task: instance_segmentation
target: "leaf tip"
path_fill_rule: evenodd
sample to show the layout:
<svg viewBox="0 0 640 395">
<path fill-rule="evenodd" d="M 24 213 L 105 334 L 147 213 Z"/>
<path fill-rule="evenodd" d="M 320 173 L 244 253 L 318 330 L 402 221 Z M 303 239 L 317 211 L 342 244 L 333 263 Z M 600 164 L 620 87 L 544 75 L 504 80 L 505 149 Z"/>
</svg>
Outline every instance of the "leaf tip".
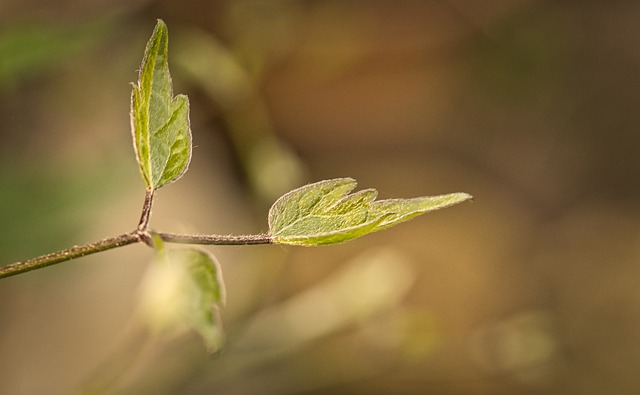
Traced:
<svg viewBox="0 0 640 395">
<path fill-rule="evenodd" d="M 168 29 L 166 23 L 160 18 L 159 17 L 156 21 L 156 25 L 154 30 L 158 31 L 159 32 L 166 32 Z"/>
<path fill-rule="evenodd" d="M 474 200 L 474 196 L 468 193 L 462 192 L 452 194 L 454 197 L 455 195 L 456 203 L 461 203 L 466 201 L 470 201 L 473 202 Z"/>
</svg>

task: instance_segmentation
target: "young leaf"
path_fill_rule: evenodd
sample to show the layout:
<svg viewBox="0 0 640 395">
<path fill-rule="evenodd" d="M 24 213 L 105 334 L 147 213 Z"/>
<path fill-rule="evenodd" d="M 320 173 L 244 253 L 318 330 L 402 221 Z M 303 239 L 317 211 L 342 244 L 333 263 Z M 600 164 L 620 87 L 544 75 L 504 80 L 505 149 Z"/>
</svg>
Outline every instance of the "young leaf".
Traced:
<svg viewBox="0 0 640 395">
<path fill-rule="evenodd" d="M 169 251 L 169 259 L 173 264 L 184 265 L 187 274 L 185 291 L 188 295 L 188 303 L 184 312 L 186 319 L 192 328 L 198 332 L 204 340 L 207 347 L 210 351 L 215 351 L 220 348 L 223 336 L 219 310 L 225 303 L 225 291 L 220 268 L 214 257 L 207 252 L 196 248 L 188 248 L 186 249 L 178 249 Z"/>
<path fill-rule="evenodd" d="M 193 248 L 171 250 L 165 249 L 162 241 L 154 236 L 154 246 L 157 252 L 155 260 L 143 282 L 142 292 L 141 311 L 148 324 L 157 331 L 165 333 L 180 333 L 187 328 L 195 330 L 203 339 L 209 351 L 217 351 L 223 343 L 223 331 L 219 312 L 225 301 L 225 291 L 220 268 L 214 257 L 202 250 Z"/>
<path fill-rule="evenodd" d="M 344 242 L 394 225 L 430 211 L 450 206 L 471 199 L 471 195 L 464 193 L 456 193 L 438 196 L 407 199 L 394 199 L 375 201 L 377 190 L 367 189 L 349 194 L 358 184 L 351 177 L 322 181 L 304 186 L 288 193 L 277 200 L 271 208 L 269 214 L 269 231 L 274 243 L 309 246 Z"/>
<path fill-rule="evenodd" d="M 191 135 L 189 117 L 189 102 L 186 95 L 173 96 L 171 79 L 168 66 L 168 29 L 162 20 L 159 20 L 147 45 L 140 70 L 138 83 L 133 85 L 131 104 L 131 118 L 133 139 L 136 156 L 142 176 L 148 189 L 157 189 L 180 178 L 187 168 L 191 157 Z"/>
</svg>

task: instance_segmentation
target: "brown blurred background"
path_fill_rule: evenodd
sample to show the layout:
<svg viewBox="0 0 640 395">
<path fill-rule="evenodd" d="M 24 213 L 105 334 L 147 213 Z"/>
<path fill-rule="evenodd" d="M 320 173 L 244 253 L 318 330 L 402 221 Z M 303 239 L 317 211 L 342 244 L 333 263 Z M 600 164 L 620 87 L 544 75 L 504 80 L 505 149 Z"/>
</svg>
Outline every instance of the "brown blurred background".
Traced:
<svg viewBox="0 0 640 395">
<path fill-rule="evenodd" d="M 131 246 L 0 281 L 0 394 L 120 393 L 124 394 L 640 394 L 640 228 L 638 176 L 640 172 L 640 1 L 420 1 L 284 0 L 80 1 L 2 0 L 0 12 L 0 260 L 3 264 L 129 231 L 136 225 L 144 193 L 133 155 L 129 127 L 130 88 L 157 17 L 165 19 L 170 31 L 170 64 L 176 92 L 189 94 L 195 148 L 190 170 L 182 180 L 159 191 L 151 226 L 164 231 L 206 233 L 253 233 L 265 231 L 267 208 L 279 194 L 311 181 L 348 176 L 379 190 L 381 198 L 408 197 L 463 191 L 475 195 L 475 201 L 438 212 L 344 245 L 310 249 L 269 246 L 208 248 L 222 262 L 228 295 L 223 316 L 228 345 L 218 355 L 208 356 L 198 336 L 188 332 L 167 335 L 147 332 L 138 312 L 139 289 L 153 254 L 147 247 Z"/>
</svg>

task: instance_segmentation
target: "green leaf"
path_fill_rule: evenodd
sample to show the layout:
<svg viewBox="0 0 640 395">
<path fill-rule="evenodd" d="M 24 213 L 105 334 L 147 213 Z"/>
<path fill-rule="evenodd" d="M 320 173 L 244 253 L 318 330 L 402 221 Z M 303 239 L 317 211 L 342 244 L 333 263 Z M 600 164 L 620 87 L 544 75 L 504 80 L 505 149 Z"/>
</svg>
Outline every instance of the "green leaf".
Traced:
<svg viewBox="0 0 640 395">
<path fill-rule="evenodd" d="M 277 200 L 271 208 L 269 214 L 269 224 L 270 234 L 274 243 L 309 246 L 344 242 L 394 225 L 430 211 L 450 206 L 471 199 L 471 195 L 464 193 L 454 193 L 446 195 L 408 199 L 394 199 L 375 201 L 377 190 L 367 189 L 349 194 L 356 187 L 357 182 L 350 178 L 339 178 L 310 184 L 289 192 Z"/>
<path fill-rule="evenodd" d="M 141 315 L 153 330 L 166 336 L 183 333 L 185 329 L 195 330 L 203 339 L 209 352 L 220 350 L 224 338 L 219 309 L 225 304 L 225 291 L 220 268 L 215 258 L 205 251 L 196 248 L 174 249 L 166 249 L 162 240 L 156 235 L 152 234 L 154 247 L 156 251 L 155 264 L 151 266 L 142 283 L 141 292 L 140 311 Z"/>
<path fill-rule="evenodd" d="M 134 146 L 140 171 L 148 189 L 157 189 L 180 178 L 187 169 L 191 156 L 191 135 L 189 117 L 189 102 L 186 95 L 173 96 L 171 79 L 168 66 L 168 31 L 163 21 L 159 20 L 147 45 L 140 70 L 138 83 L 133 85 L 131 104 L 131 118 Z"/>
<path fill-rule="evenodd" d="M 195 248 L 169 250 L 168 256 L 169 262 L 174 265 L 180 265 L 186 269 L 184 281 L 184 288 L 186 304 L 183 311 L 184 317 L 191 327 L 201 335 L 209 351 L 217 351 L 221 346 L 223 337 L 221 321 L 219 315 L 219 309 L 225 304 L 225 291 L 220 268 L 215 258 L 206 251 Z"/>
</svg>

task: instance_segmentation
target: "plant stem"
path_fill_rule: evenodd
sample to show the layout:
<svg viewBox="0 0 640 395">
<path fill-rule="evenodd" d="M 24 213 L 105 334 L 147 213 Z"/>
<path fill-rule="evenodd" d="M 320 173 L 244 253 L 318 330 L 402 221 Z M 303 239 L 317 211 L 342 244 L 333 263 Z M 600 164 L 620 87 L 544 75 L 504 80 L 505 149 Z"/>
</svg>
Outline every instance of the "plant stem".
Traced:
<svg viewBox="0 0 640 395">
<path fill-rule="evenodd" d="M 120 247 L 138 242 L 143 242 L 149 245 L 151 238 L 148 231 L 138 229 L 131 232 L 117 236 L 51 253 L 27 260 L 13 263 L 0 268 L 0 279 L 49 266 L 99 252 Z M 264 234 L 252 235 L 193 235 L 162 233 L 156 233 L 162 240 L 169 243 L 211 245 L 244 245 L 271 244 L 272 240 L 269 235 Z"/>
<path fill-rule="evenodd" d="M 151 211 L 153 203 L 154 193 L 154 189 L 148 188 L 146 191 L 145 198 L 141 215 L 138 226 L 138 230 L 142 232 L 146 230 L 150 221 Z"/>
<path fill-rule="evenodd" d="M 177 234 L 157 232 L 157 235 L 164 241 L 170 243 L 209 245 L 249 245 L 272 244 L 273 242 L 270 236 L 266 234 L 248 235 L 197 235 Z"/>
<path fill-rule="evenodd" d="M 0 279 L 12 276 L 29 271 L 42 268 L 59 263 L 95 253 L 142 241 L 142 233 L 135 231 L 129 233 L 78 246 L 74 246 L 70 248 L 44 255 L 24 261 L 17 262 L 1 267 L 0 268 Z"/>
</svg>

